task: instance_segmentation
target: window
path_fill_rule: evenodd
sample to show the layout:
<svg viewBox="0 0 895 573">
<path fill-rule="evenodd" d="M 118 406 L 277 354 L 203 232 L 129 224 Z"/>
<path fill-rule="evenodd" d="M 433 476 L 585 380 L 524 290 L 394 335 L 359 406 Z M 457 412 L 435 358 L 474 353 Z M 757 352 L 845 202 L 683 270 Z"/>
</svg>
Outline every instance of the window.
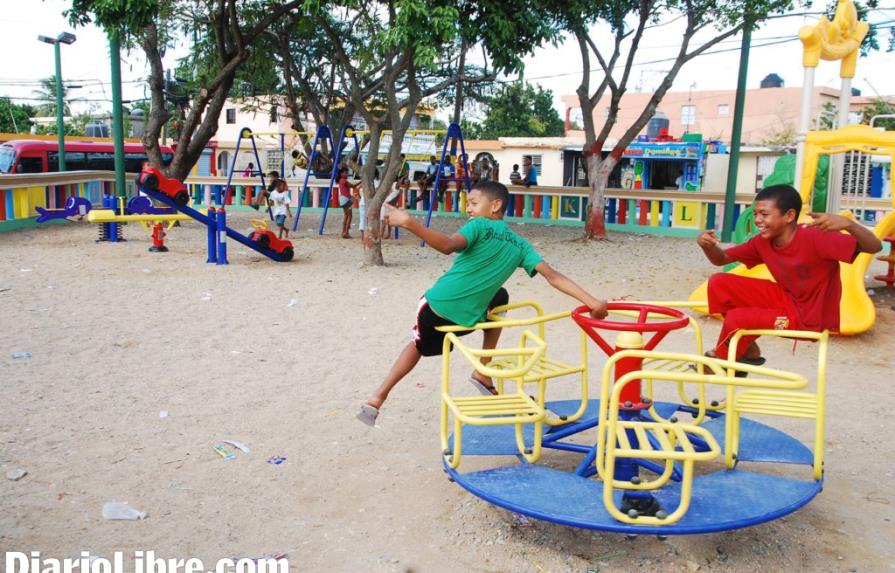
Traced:
<svg viewBox="0 0 895 573">
<path fill-rule="evenodd" d="M 274 170 L 280 172 L 283 159 L 283 152 L 278 149 L 276 150 L 266 150 L 266 171 L 269 172 Z M 283 176 L 285 177 L 285 173 Z"/>
<path fill-rule="evenodd" d="M 681 107 L 681 124 L 689 126 L 696 123 L 696 109 L 695 105 L 688 104 Z"/>
<path fill-rule="evenodd" d="M 4 149 L 0 149 L 0 172 L 5 173 L 10 173 L 11 168 L 15 158 L 15 153 L 14 149 L 10 148 L 6 148 Z"/>
<path fill-rule="evenodd" d="M 87 169 L 86 158 L 86 154 L 82 152 L 73 152 L 67 151 L 65 155 L 66 171 L 75 171 Z M 59 172 L 59 153 L 56 151 L 48 152 L 48 171 L 53 172 Z"/>
<path fill-rule="evenodd" d="M 532 165 L 536 168 L 536 173 L 539 177 L 542 173 L 542 155 L 526 155 L 522 157 L 529 157 L 532 161 Z"/>
<path fill-rule="evenodd" d="M 717 107 L 717 112 L 718 116 L 728 116 L 729 114 L 729 105 L 727 104 L 719 104 Z"/>
<path fill-rule="evenodd" d="M 92 152 L 87 154 L 87 161 L 88 169 L 92 170 L 107 171 L 115 171 L 114 158 L 114 154 L 111 152 Z"/>
<path fill-rule="evenodd" d="M 226 124 L 236 124 L 236 108 L 227 108 L 226 111 Z"/>
<path fill-rule="evenodd" d="M 41 157 L 20 157 L 18 166 L 19 166 L 19 173 L 39 173 L 43 172 L 43 163 Z M 57 164 L 58 162 L 58 155 L 57 157 Z M 58 164 L 56 169 L 58 171 Z"/>
</svg>

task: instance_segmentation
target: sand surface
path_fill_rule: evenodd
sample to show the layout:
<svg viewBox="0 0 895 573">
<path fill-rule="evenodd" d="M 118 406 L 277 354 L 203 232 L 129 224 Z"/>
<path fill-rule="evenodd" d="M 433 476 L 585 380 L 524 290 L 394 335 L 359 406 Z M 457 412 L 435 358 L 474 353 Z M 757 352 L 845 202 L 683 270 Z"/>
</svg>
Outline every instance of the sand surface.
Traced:
<svg viewBox="0 0 895 573">
<path fill-rule="evenodd" d="M 277 264 L 230 242 L 230 266 L 206 265 L 204 228 L 192 222 L 170 232 L 168 254 L 147 254 L 148 235 L 134 225 L 126 229 L 126 244 L 95 244 L 96 227 L 85 223 L 0 234 L 0 550 L 41 552 L 44 557 L 108 556 L 114 551 L 154 550 L 161 556 L 214 560 L 287 552 L 293 571 L 541 572 L 546 571 L 895 571 L 891 447 L 895 341 L 895 295 L 875 284 L 878 323 L 867 335 L 833 340 L 830 355 L 825 489 L 813 502 L 785 519 L 728 533 L 659 539 L 582 531 L 538 521 L 530 527 L 515 527 L 511 513 L 483 502 L 447 480 L 441 466 L 438 435 L 440 359 L 427 359 L 395 390 L 373 431 L 353 419 L 359 404 L 380 381 L 408 337 L 418 297 L 449 265 L 451 260 L 406 238 L 385 245 L 386 268 L 362 268 L 360 242 L 337 239 L 340 216 L 334 215 L 321 239 L 314 216 L 303 219 L 294 263 Z M 599 296 L 681 300 L 713 271 L 692 241 L 620 234 L 601 244 L 571 242 L 580 230 L 529 225 L 517 227 L 550 262 Z M 575 304 L 538 277 L 530 279 L 520 271 L 507 282 L 513 300 L 536 299 L 549 311 L 566 310 Z M 813 345 L 779 342 L 763 346 L 772 365 L 811 372 L 816 355 Z M 124 501 L 149 514 L 143 521 L 105 521 L 100 510 L 106 501 Z M 574 324 L 557 324 L 550 352 L 575 354 L 578 342 Z M 211 447 L 224 439 L 240 440 L 252 449 L 226 462 Z M 811 429 L 794 420 L 776 423 L 808 442 Z M 721 324 L 701 317 L 708 339 L 713 340 Z M 667 349 L 687 350 L 684 334 L 669 339 Z M 593 348 L 591 380 L 595 385 L 602 358 Z M 441 230 L 456 230 L 460 220 L 437 220 Z M 574 396 L 574 383 L 566 383 L 553 396 Z M 29 472 L 17 482 L 4 477 L 15 468 Z M 237 228 L 248 227 L 246 214 L 236 214 Z M 551 452 L 547 463 L 570 464 Z M 883 264 L 875 261 L 869 275 L 882 273 Z M 278 466 L 267 462 L 273 455 L 287 458 Z M 465 457 L 471 468 L 489 461 Z M 31 358 L 12 358 L 14 352 L 32 352 Z"/>
</svg>

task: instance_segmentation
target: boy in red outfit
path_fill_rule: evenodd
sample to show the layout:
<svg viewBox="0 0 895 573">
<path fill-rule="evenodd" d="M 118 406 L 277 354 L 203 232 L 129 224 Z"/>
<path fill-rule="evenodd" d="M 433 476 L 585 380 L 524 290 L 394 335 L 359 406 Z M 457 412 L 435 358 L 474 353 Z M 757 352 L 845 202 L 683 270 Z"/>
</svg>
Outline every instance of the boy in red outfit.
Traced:
<svg viewBox="0 0 895 573">
<path fill-rule="evenodd" d="M 723 249 L 713 230 L 703 231 L 696 239 L 709 261 L 718 266 L 740 261 L 749 268 L 765 263 L 776 282 L 722 273 L 713 275 L 708 282 L 708 312 L 724 314 L 724 321 L 717 345 L 708 355 L 728 358 L 728 340 L 738 329 L 788 329 L 838 332 L 841 289 L 839 262 L 851 263 L 860 252 L 875 253 L 882 249 L 881 241 L 861 224 L 843 216 L 825 213 L 807 213 L 813 220 L 810 225 L 798 225 L 797 220 L 803 204 L 798 192 L 788 185 L 776 185 L 764 189 L 756 195 L 754 206 L 755 225 L 761 232 L 743 244 Z M 736 360 L 759 366 L 765 362 L 755 341 L 756 337 L 743 336 L 736 351 Z"/>
</svg>

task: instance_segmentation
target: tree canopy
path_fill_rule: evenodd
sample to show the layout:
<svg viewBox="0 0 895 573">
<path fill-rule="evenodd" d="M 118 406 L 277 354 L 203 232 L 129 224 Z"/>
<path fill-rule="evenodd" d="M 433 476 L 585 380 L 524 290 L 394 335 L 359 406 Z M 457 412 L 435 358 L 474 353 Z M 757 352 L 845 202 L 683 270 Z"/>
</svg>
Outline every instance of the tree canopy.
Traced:
<svg viewBox="0 0 895 573">
<path fill-rule="evenodd" d="M 0 97 L 0 132 L 5 133 L 29 133 L 31 125 L 29 119 L 35 115 L 35 110 L 32 106 L 25 104 L 17 104 L 13 102 L 7 97 Z"/>
<path fill-rule="evenodd" d="M 462 125 L 466 137 L 474 139 L 495 139 L 502 136 L 511 137 L 543 137 L 562 136 L 564 132 L 564 122 L 553 106 L 553 92 L 527 83 L 516 82 L 504 85 L 494 96 L 482 98 L 487 109 L 485 119 L 481 122 L 464 121 Z"/>
<path fill-rule="evenodd" d="M 895 105 L 891 104 L 882 98 L 876 98 L 869 107 L 863 110 L 861 122 L 863 124 L 869 125 L 873 117 L 879 115 L 895 115 Z M 886 130 L 895 130 L 895 118 L 881 118 L 873 123 L 875 127 L 882 127 Z"/>
<path fill-rule="evenodd" d="M 51 75 L 40 80 L 40 88 L 33 91 L 33 94 L 40 103 L 36 107 L 37 115 L 48 117 L 54 117 L 57 113 L 57 92 L 56 75 Z M 63 115 L 67 116 L 71 114 L 68 95 L 68 90 L 64 84 L 62 84 L 62 99 Z"/>
<path fill-rule="evenodd" d="M 576 90 L 581 108 L 586 142 L 584 152 L 591 191 L 589 198 L 585 238 L 605 238 L 604 209 L 604 193 L 610 174 L 627 146 L 647 124 L 683 66 L 722 41 L 739 33 L 747 26 L 752 29 L 771 14 L 784 12 L 793 5 L 793 0 L 689 0 L 685 2 L 654 0 L 544 0 L 544 9 L 570 31 L 578 45 L 583 69 L 581 83 Z M 677 22 L 684 27 L 676 46 L 668 49 L 668 69 L 659 85 L 636 117 L 614 144 L 607 156 L 603 155 L 603 146 L 617 121 L 622 97 L 626 92 L 640 44 L 660 22 Z M 606 114 L 597 119 L 593 113 L 598 104 L 606 107 Z M 599 102 L 608 95 L 608 104 Z"/>
</svg>

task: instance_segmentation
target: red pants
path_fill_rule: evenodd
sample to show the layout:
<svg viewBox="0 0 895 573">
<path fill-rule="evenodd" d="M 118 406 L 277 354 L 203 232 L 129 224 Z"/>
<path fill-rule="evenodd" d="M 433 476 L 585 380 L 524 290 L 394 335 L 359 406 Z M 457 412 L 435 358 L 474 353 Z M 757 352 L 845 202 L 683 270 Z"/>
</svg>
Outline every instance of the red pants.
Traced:
<svg viewBox="0 0 895 573">
<path fill-rule="evenodd" d="M 721 313 L 724 317 L 723 326 L 715 349 L 716 355 L 720 358 L 726 359 L 728 355 L 728 341 L 738 329 L 799 329 L 798 316 L 792 302 L 783 289 L 778 284 L 768 280 L 749 278 L 727 273 L 720 273 L 711 276 L 708 282 L 708 308 L 711 313 Z M 748 346 L 758 337 L 752 336 L 743 336 L 736 351 L 736 358 L 742 357 Z M 784 319 L 789 322 L 784 325 Z"/>
</svg>

